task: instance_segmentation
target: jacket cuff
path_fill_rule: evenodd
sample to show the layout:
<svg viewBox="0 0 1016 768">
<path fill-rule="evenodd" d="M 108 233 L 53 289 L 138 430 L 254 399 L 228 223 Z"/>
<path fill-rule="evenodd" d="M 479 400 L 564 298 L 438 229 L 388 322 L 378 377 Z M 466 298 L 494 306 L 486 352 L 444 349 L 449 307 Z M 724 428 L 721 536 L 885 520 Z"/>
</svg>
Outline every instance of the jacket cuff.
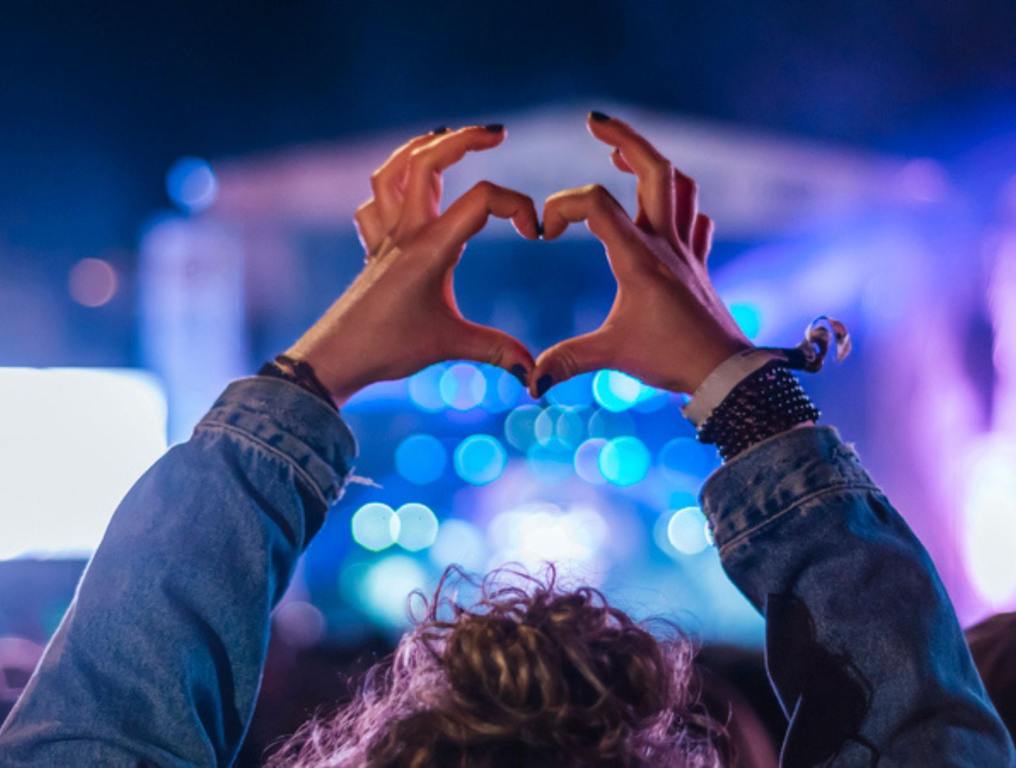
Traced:
<svg viewBox="0 0 1016 768">
<path fill-rule="evenodd" d="M 240 433 L 281 453 L 308 477 L 315 489 L 330 506 L 340 497 L 358 453 L 358 446 L 352 433 L 337 413 L 317 397 L 299 386 L 278 378 L 256 376 L 235 381 L 229 385 L 197 426 L 195 432 L 205 427 L 223 428 Z"/>
<path fill-rule="evenodd" d="M 878 492 L 877 487 L 863 468 L 854 450 L 842 441 L 837 431 L 830 427 L 805 427 L 790 430 L 758 443 L 719 469 L 708 479 L 701 492 L 701 504 L 710 526 L 716 544 L 720 550 L 812 497 L 836 489 L 866 487 Z"/>
</svg>

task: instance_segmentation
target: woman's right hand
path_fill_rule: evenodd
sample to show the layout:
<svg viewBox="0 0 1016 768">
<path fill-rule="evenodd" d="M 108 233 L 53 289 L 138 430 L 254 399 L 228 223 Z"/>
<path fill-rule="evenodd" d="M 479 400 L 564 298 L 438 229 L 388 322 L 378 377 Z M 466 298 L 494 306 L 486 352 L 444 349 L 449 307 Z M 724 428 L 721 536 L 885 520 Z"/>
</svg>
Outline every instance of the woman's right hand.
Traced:
<svg viewBox="0 0 1016 768">
<path fill-rule="evenodd" d="M 613 147 L 612 160 L 619 169 L 637 176 L 638 213 L 633 221 L 604 187 L 595 185 L 559 192 L 547 199 L 544 214 L 544 239 L 551 240 L 561 235 L 570 223 L 584 221 L 592 233 L 603 242 L 618 287 L 614 303 L 604 323 L 594 332 L 561 342 L 540 354 L 530 380 L 531 394 L 541 396 L 549 388 L 578 374 L 604 368 L 622 370 L 650 385 L 675 391 L 692 392 L 727 357 L 752 346 L 714 289 L 706 267 L 713 229 L 712 220 L 697 211 L 696 183 L 673 167 L 649 142 L 622 121 L 592 112 L 587 126 L 595 137 Z"/>
</svg>

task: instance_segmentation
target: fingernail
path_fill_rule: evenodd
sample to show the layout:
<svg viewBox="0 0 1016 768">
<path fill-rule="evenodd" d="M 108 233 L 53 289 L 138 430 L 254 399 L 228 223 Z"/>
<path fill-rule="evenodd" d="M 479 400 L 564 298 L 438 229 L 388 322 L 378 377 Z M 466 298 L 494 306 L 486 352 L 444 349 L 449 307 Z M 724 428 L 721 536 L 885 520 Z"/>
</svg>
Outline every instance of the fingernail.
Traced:
<svg viewBox="0 0 1016 768">
<path fill-rule="evenodd" d="M 537 382 L 536 391 L 538 397 L 542 397 L 549 389 L 553 382 L 551 375 L 545 373 Z"/>
<path fill-rule="evenodd" d="M 484 126 L 485 130 L 494 133 L 501 133 L 504 129 L 504 125 L 499 123 L 497 124 L 489 124 Z"/>
<path fill-rule="evenodd" d="M 528 372 L 524 366 L 520 364 L 516 364 L 510 369 L 510 373 L 521 383 L 523 387 L 528 387 Z"/>
<path fill-rule="evenodd" d="M 600 122 L 604 122 L 612 119 L 604 113 L 594 110 L 590 112 L 590 117 L 595 121 Z"/>
<path fill-rule="evenodd" d="M 537 237 L 542 238 L 544 234 L 544 227 L 543 222 L 537 221 L 536 227 Z"/>
<path fill-rule="evenodd" d="M 430 132 L 433 134 L 441 134 L 445 133 L 449 130 L 447 126 L 443 125 L 435 128 Z"/>
</svg>

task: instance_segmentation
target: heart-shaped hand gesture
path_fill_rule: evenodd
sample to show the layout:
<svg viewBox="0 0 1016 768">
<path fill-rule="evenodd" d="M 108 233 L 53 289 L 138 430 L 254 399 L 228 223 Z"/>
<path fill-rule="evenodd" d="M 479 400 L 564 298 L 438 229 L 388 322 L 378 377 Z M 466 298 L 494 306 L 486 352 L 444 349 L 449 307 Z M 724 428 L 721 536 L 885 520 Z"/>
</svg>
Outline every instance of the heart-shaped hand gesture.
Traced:
<svg viewBox="0 0 1016 768">
<path fill-rule="evenodd" d="M 563 191 L 547 199 L 544 215 L 544 239 L 558 238 L 572 222 L 583 221 L 604 246 L 618 286 L 614 302 L 603 324 L 594 332 L 561 342 L 539 355 L 530 383 L 532 394 L 540 396 L 551 386 L 584 372 L 605 368 L 622 370 L 653 386 L 681 392 L 692 392 L 717 365 L 733 354 L 751 346 L 711 284 L 706 265 L 713 231 L 713 221 L 697 210 L 697 184 L 672 166 L 654 147 L 627 124 L 598 113 L 590 113 L 589 127 L 594 136 L 614 148 L 611 158 L 616 167 L 637 176 L 638 213 L 633 221 L 604 187 L 596 185 Z"/>
<path fill-rule="evenodd" d="M 502 366 L 528 385 L 533 396 L 542 396 L 551 385 L 599 368 L 619 369 L 657 387 L 690 393 L 726 357 L 751 346 L 712 287 L 706 267 L 713 226 L 710 218 L 698 212 L 695 182 L 678 171 L 651 145 L 624 122 L 591 112 L 589 126 L 594 136 L 614 147 L 612 160 L 619 169 L 637 175 L 639 209 L 633 221 L 603 187 L 596 185 L 560 192 L 547 199 L 544 215 L 544 238 L 558 238 L 571 222 L 583 221 L 604 245 L 619 288 L 607 318 L 598 330 L 560 343 L 542 353 L 536 362 L 520 341 L 503 332 L 465 320 L 456 306 L 452 275 L 469 238 L 484 227 L 490 215 L 510 219 L 523 237 L 537 240 L 541 230 L 531 198 L 483 180 L 440 214 L 442 172 L 472 150 L 490 149 L 505 140 L 503 126 L 477 126 L 450 132 L 442 129 L 413 139 L 395 151 L 371 178 L 373 197 L 358 209 L 355 218 L 366 253 L 366 268 L 328 311 L 286 354 L 309 363 L 338 404 L 371 382 L 405 377 L 431 364 L 448 359 L 467 359 Z"/>
<path fill-rule="evenodd" d="M 533 201 L 525 195 L 482 180 L 440 214 L 443 171 L 470 151 L 489 149 L 501 143 L 506 135 L 502 125 L 469 127 L 450 132 L 443 129 L 413 139 L 395 151 L 371 178 L 373 197 L 358 209 L 355 218 L 366 253 L 366 265 L 354 282 L 318 322 L 286 352 L 291 357 L 308 362 L 339 405 L 361 388 L 375 381 L 403 378 L 433 363 L 450 359 L 467 359 L 501 366 L 526 383 L 533 364 L 532 356 L 518 340 L 501 331 L 467 321 L 457 307 L 453 289 L 453 273 L 468 240 L 485 225 L 490 215 L 511 219 L 520 234 L 535 241 L 539 236 L 539 225 Z"/>
</svg>

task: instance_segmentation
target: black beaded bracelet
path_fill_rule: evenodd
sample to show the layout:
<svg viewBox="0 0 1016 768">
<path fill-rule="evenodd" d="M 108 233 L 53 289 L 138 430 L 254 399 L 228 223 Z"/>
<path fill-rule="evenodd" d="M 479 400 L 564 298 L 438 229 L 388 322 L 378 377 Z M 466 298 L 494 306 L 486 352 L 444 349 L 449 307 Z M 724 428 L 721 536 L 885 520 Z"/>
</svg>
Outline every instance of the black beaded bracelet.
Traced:
<svg viewBox="0 0 1016 768">
<path fill-rule="evenodd" d="M 758 442 L 805 422 L 817 420 L 821 414 L 808 397 L 797 378 L 778 360 L 764 366 L 741 381 L 700 426 L 697 433 L 698 439 L 704 443 L 715 444 L 724 462 L 737 455 Z"/>
<path fill-rule="evenodd" d="M 267 362 L 258 370 L 257 375 L 283 379 L 301 387 L 325 402 L 332 408 L 338 412 L 337 407 L 326 387 L 320 382 L 313 368 L 309 363 L 284 355 L 279 355 L 272 361 Z"/>
</svg>

